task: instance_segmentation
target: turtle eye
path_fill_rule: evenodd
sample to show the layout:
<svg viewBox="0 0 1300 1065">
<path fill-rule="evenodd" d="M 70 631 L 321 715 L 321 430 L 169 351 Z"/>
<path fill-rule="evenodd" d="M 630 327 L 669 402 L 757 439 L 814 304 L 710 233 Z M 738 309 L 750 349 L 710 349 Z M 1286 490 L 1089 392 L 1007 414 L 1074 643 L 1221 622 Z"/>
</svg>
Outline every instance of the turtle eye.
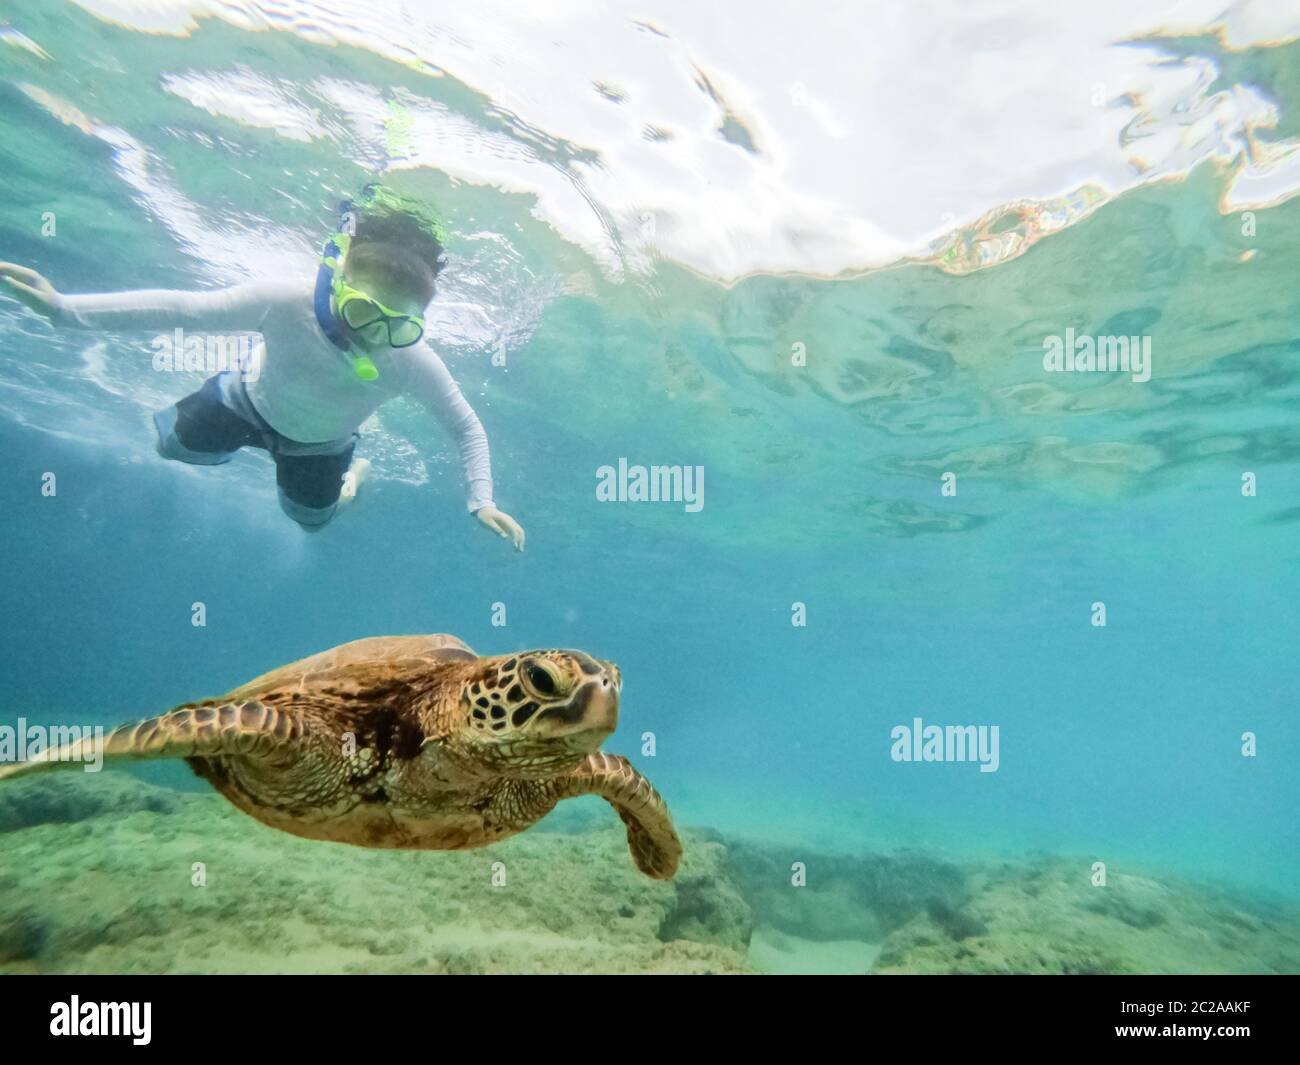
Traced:
<svg viewBox="0 0 1300 1065">
<path fill-rule="evenodd" d="M 524 669 L 524 675 L 529 685 L 539 694 L 543 696 L 551 696 L 557 694 L 559 687 L 558 680 L 553 671 L 546 665 L 536 662 L 529 662 Z"/>
</svg>

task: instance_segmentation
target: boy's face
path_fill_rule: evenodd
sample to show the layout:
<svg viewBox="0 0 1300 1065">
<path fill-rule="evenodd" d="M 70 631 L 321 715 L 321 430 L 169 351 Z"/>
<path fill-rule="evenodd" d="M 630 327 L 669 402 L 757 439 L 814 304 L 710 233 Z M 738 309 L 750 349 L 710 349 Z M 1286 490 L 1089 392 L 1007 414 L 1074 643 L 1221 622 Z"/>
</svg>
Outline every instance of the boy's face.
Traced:
<svg viewBox="0 0 1300 1065">
<path fill-rule="evenodd" d="M 419 297 L 396 288 L 389 282 L 364 268 L 352 268 L 345 263 L 340 276 L 346 283 L 394 312 L 422 318 L 425 309 Z M 367 352 L 372 352 L 387 348 L 389 344 L 387 327 L 381 320 L 358 330 L 344 324 L 353 345 Z"/>
</svg>

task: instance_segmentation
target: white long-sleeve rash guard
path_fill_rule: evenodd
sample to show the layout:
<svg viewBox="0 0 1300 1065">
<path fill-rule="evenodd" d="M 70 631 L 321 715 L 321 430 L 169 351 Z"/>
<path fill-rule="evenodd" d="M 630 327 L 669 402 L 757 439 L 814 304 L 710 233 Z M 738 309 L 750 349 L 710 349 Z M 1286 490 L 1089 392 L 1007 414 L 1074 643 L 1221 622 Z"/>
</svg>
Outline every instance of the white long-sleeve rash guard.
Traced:
<svg viewBox="0 0 1300 1065">
<path fill-rule="evenodd" d="M 294 442 L 317 443 L 345 438 L 383 403 L 404 393 L 417 398 L 457 440 L 466 483 L 468 508 L 472 512 L 494 503 L 488 439 L 479 420 L 439 356 L 423 341 L 407 348 L 384 347 L 369 353 L 379 372 L 377 380 L 365 381 L 356 376 L 349 357 L 329 341 L 316 322 L 312 288 L 289 282 L 255 281 L 224 289 L 201 292 L 150 290 L 60 296 L 58 322 L 94 330 L 189 330 L 207 332 L 261 333 L 245 377 L 247 394 L 255 409 L 273 429 Z"/>
</svg>

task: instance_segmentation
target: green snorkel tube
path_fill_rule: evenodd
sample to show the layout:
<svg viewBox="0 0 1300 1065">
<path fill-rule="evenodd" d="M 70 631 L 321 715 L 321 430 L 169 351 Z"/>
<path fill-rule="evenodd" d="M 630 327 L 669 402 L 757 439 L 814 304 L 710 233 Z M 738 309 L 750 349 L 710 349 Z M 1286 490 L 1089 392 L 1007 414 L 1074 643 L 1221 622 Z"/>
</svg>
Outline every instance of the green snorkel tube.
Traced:
<svg viewBox="0 0 1300 1065">
<path fill-rule="evenodd" d="M 354 207 L 350 200 L 344 200 L 340 205 L 340 229 L 329 237 L 323 248 L 314 293 L 314 309 L 318 324 L 328 339 L 337 347 L 351 357 L 354 372 L 361 381 L 374 381 L 379 377 L 378 369 L 368 355 L 353 355 L 350 341 L 331 304 L 335 283 L 336 272 L 340 269 L 347 252 L 355 225 Z"/>
</svg>

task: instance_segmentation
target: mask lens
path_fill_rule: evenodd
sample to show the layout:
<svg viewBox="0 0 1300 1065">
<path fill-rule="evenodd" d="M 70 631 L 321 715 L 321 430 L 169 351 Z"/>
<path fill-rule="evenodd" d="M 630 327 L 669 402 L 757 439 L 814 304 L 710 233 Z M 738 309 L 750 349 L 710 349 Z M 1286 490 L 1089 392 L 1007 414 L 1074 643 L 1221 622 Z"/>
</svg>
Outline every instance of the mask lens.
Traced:
<svg viewBox="0 0 1300 1065">
<path fill-rule="evenodd" d="M 355 298 L 344 303 L 340 310 L 341 315 L 348 326 L 355 329 L 362 329 L 382 319 L 384 314 L 372 301 L 362 298 Z"/>
<path fill-rule="evenodd" d="M 388 325 L 390 344 L 394 347 L 405 347 L 415 344 L 421 337 L 423 333 L 423 328 L 419 322 L 409 318 L 389 319 Z"/>
</svg>

